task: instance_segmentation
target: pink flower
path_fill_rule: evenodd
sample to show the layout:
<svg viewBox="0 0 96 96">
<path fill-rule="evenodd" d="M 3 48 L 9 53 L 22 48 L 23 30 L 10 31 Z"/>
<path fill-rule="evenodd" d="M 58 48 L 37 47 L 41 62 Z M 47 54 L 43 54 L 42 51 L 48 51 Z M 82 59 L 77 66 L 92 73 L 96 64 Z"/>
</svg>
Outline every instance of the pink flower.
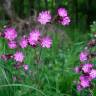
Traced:
<svg viewBox="0 0 96 96">
<path fill-rule="evenodd" d="M 27 71 L 29 68 L 30 67 L 26 64 L 23 65 L 25 71 Z"/>
<path fill-rule="evenodd" d="M 92 80 L 90 76 L 88 75 L 89 76 L 83 75 L 81 75 L 79 79 L 80 79 L 80 81 L 86 80 L 91 81 Z"/>
<path fill-rule="evenodd" d="M 9 27 L 11 28 L 6 28 L 4 32 L 4 37 L 9 40 L 13 40 L 17 37 L 17 33 L 15 29 L 16 28 L 13 28 Z"/>
<path fill-rule="evenodd" d="M 93 68 L 89 74 L 92 79 L 96 78 L 96 70 L 94 69 Z"/>
<path fill-rule="evenodd" d="M 80 85 L 84 88 L 91 86 L 90 85 L 90 81 L 88 80 L 82 80 L 80 83 Z"/>
<path fill-rule="evenodd" d="M 41 41 L 41 46 L 43 47 L 50 48 L 52 44 L 52 42 L 51 38 L 47 37 L 44 37 Z"/>
<path fill-rule="evenodd" d="M 82 62 L 87 60 L 88 58 L 88 53 L 86 52 L 81 52 L 79 58 L 80 56 L 80 61 L 82 61 Z"/>
<path fill-rule="evenodd" d="M 50 22 L 52 17 L 51 16 L 50 11 L 41 11 L 43 12 L 39 13 L 39 15 L 37 19 L 38 21 L 39 22 L 44 25 L 49 22 Z"/>
<path fill-rule="evenodd" d="M 87 64 L 83 65 L 82 69 L 84 73 L 89 73 L 92 69 L 93 65 L 91 64 Z"/>
<path fill-rule="evenodd" d="M 86 76 L 82 75 L 81 77 L 80 75 L 80 85 L 84 88 L 91 86 L 90 85 L 91 77 L 90 76 Z"/>
<path fill-rule="evenodd" d="M 15 41 L 9 41 L 8 44 L 9 48 L 12 49 L 17 48 L 17 45 Z"/>
<path fill-rule="evenodd" d="M 21 39 L 19 45 L 20 43 L 21 48 L 26 48 L 28 44 L 28 42 L 26 36 L 23 36 Z"/>
<path fill-rule="evenodd" d="M 63 25 L 65 25 L 63 26 L 69 25 L 70 21 L 70 19 L 67 15 L 67 17 L 63 17 L 59 22 Z"/>
<path fill-rule="evenodd" d="M 30 34 L 28 38 L 28 41 L 30 45 L 36 45 L 36 44 L 38 41 L 41 34 L 40 34 L 39 30 L 35 29 L 36 30 L 33 30 Z"/>
<path fill-rule="evenodd" d="M 66 17 L 67 15 L 67 10 L 64 8 L 59 8 L 58 11 L 58 15 L 62 17 Z"/>
<path fill-rule="evenodd" d="M 16 52 L 14 55 L 14 59 L 18 62 L 23 62 L 24 58 L 24 56 L 22 52 Z"/>
</svg>

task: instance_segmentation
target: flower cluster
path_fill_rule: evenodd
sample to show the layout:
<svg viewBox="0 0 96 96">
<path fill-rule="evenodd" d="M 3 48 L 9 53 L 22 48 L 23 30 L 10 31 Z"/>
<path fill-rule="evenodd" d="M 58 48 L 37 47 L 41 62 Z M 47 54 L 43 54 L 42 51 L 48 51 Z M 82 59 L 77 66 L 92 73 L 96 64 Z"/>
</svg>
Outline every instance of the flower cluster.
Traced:
<svg viewBox="0 0 96 96">
<path fill-rule="evenodd" d="M 59 17 L 59 23 L 65 26 L 68 25 L 69 25 L 70 21 L 70 18 L 69 18 L 67 10 L 64 8 L 60 8 L 57 10 L 57 14 Z M 54 20 L 51 20 L 55 18 L 52 18 L 51 12 L 49 11 L 43 11 L 41 12 L 40 12 L 37 18 L 37 20 L 40 24 L 44 25 L 52 21 Z"/>
<path fill-rule="evenodd" d="M 84 51 L 81 52 L 79 58 L 80 58 L 80 62 L 81 62 L 80 66 L 78 66 L 75 68 L 75 72 L 78 73 L 82 74 L 81 75 L 79 79 L 79 81 L 77 85 L 77 90 L 80 91 L 83 89 L 87 88 L 91 88 L 93 84 L 92 82 L 94 78 L 95 80 L 96 78 L 96 71 L 95 67 L 93 63 L 90 62 L 92 62 L 94 57 L 96 57 L 96 53 L 92 51 L 91 53 L 91 49 L 95 46 L 96 46 L 96 39 L 93 39 L 89 41 L 87 45 L 87 47 L 85 47 Z"/>
<path fill-rule="evenodd" d="M 58 14 L 60 18 L 59 21 L 59 23 L 65 26 L 65 25 L 69 25 L 70 21 L 70 18 L 69 18 L 67 10 L 64 8 L 59 8 L 58 10 Z"/>
<path fill-rule="evenodd" d="M 4 38 L 7 39 L 8 43 L 8 47 L 11 49 L 16 49 L 17 51 L 13 54 L 3 54 L 1 55 L 1 59 L 5 60 L 6 61 L 10 59 L 12 59 L 16 61 L 16 64 L 13 66 L 17 69 L 23 67 L 25 71 L 27 71 L 29 67 L 28 66 L 27 64 L 24 64 L 24 60 L 25 56 L 24 56 L 23 52 L 17 50 L 19 49 L 22 48 L 20 49 L 26 48 L 29 44 L 29 46 L 36 47 L 38 45 L 39 45 L 43 48 L 50 48 L 52 44 L 52 39 L 50 37 L 46 36 L 43 37 L 38 29 L 35 29 L 30 32 L 28 36 L 25 35 L 22 37 L 21 38 L 18 42 L 16 38 L 17 37 L 17 33 L 15 29 L 16 28 L 10 27 L 10 28 L 6 28 L 2 34 L 0 35 Z"/>
</svg>

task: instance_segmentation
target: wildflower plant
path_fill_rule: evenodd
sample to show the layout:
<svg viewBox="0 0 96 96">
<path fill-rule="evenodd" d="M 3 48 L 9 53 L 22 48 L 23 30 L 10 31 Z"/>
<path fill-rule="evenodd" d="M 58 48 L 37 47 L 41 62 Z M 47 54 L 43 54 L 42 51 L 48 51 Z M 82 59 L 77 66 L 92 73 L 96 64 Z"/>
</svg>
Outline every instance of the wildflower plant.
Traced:
<svg viewBox="0 0 96 96">
<path fill-rule="evenodd" d="M 82 52 L 81 52 L 79 56 L 80 62 L 80 66 L 78 66 L 75 68 L 75 72 L 79 74 L 80 74 L 79 81 L 77 83 L 77 90 L 80 91 L 84 89 L 88 89 L 91 90 L 94 86 L 94 82 L 93 82 L 95 78 L 96 80 L 96 73 L 95 60 L 94 62 L 96 55 L 95 49 L 96 43 L 96 37 L 94 33 L 93 32 L 93 36 L 92 40 L 89 41 Z"/>
<path fill-rule="evenodd" d="M 7 42 L 8 48 L 15 51 L 12 52 L 14 53 L 5 53 L 0 56 L 1 59 L 7 62 L 8 60 L 12 60 L 13 64 L 13 66 L 14 68 L 20 70 L 18 69 L 24 68 L 22 69 L 26 72 L 29 72 L 29 68 L 30 69 L 28 64 L 26 64 L 24 60 L 26 60 L 24 59 L 28 57 L 25 55 L 23 50 L 30 46 L 30 47 L 36 49 L 34 48 L 38 48 L 38 47 L 42 49 L 43 48 L 51 48 L 52 44 L 52 38 L 46 34 L 43 34 L 43 32 L 36 28 L 32 29 L 30 33 L 28 34 L 23 34 L 23 36 L 18 39 L 19 34 L 18 33 L 15 27 L 11 27 L 7 26 L 9 27 L 5 27 L 3 31 L 0 34 L 0 38 L 4 38 Z M 54 20 L 52 16 L 50 11 L 49 10 L 47 11 L 43 11 L 39 13 L 36 19 L 36 21 L 42 25 L 43 26 L 48 24 L 46 23 L 50 23 Z M 70 21 L 70 19 L 68 15 L 67 10 L 64 8 L 60 8 L 59 10 L 58 8 L 57 15 L 58 17 L 59 15 L 59 20 L 58 18 L 59 23 L 65 26 L 65 25 L 69 25 Z M 40 56 L 38 56 L 37 52 L 36 55 L 38 58 L 40 62 L 40 60 Z M 39 62 L 35 62 L 38 64 Z M 15 76 L 14 78 L 16 79 Z"/>
</svg>

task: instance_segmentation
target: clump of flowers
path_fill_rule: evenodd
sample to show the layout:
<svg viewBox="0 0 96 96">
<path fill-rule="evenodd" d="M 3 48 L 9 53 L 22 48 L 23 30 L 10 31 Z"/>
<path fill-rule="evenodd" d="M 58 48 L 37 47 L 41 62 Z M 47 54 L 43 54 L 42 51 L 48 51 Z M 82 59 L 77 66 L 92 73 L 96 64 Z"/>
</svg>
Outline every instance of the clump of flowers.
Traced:
<svg viewBox="0 0 96 96">
<path fill-rule="evenodd" d="M 25 57 L 22 51 L 18 51 L 18 49 L 21 49 L 19 48 L 23 49 L 27 47 L 28 46 L 36 47 L 36 45 L 37 45 L 43 48 L 50 48 L 52 44 L 52 39 L 50 37 L 46 36 L 41 36 L 41 32 L 37 29 L 32 30 L 27 37 L 27 35 L 25 35 L 22 37 L 21 38 L 19 41 L 16 39 L 17 35 L 17 33 L 15 29 L 16 28 L 11 27 L 9 28 L 4 29 L 4 33 L 1 33 L 1 36 L 6 39 L 7 39 L 8 47 L 11 49 L 16 49 L 16 52 L 13 54 L 2 54 L 0 57 L 2 59 L 6 61 L 10 59 L 12 59 L 17 63 L 13 65 L 15 66 L 14 67 L 17 69 L 23 67 L 26 72 L 29 68 L 30 67 L 26 64 L 24 64 L 24 61 Z"/>
<path fill-rule="evenodd" d="M 59 23 L 65 26 L 68 25 L 69 25 L 70 21 L 71 21 L 68 15 L 68 13 L 66 9 L 64 8 L 59 8 L 57 12 L 58 12 L 59 19 Z"/>
<path fill-rule="evenodd" d="M 59 18 L 54 18 L 56 19 L 52 18 L 51 12 L 46 10 L 47 11 L 44 11 L 40 12 L 37 18 L 37 20 L 40 24 L 45 25 L 48 23 L 50 23 L 55 20 L 58 20 L 60 24 L 65 25 L 63 26 L 69 25 L 71 21 L 68 15 L 68 13 L 66 9 L 61 7 L 62 8 L 58 8 L 56 17 L 58 16 Z"/>
<path fill-rule="evenodd" d="M 75 72 L 82 75 L 80 76 L 79 81 L 77 85 L 77 90 L 80 91 L 86 88 L 91 88 L 93 86 L 93 82 L 92 82 L 95 78 L 96 80 L 96 70 L 94 64 L 92 62 L 95 57 L 96 57 L 96 53 L 92 51 L 92 47 L 93 49 L 96 45 L 96 40 L 94 36 L 94 39 L 90 40 L 85 48 L 80 54 L 79 59 L 80 57 L 80 61 L 81 63 L 79 67 L 78 65 L 75 69 Z"/>
<path fill-rule="evenodd" d="M 9 49 L 13 49 L 11 50 L 15 49 L 14 52 L 15 53 L 7 54 L 2 54 L 0 57 L 0 59 L 2 59 L 6 61 L 10 60 L 11 59 L 16 63 L 14 64 L 13 64 L 16 69 L 24 68 L 23 69 L 27 74 L 26 70 L 27 72 L 30 68 L 29 67 L 29 65 L 25 64 L 24 61 L 26 57 L 23 52 L 22 49 L 27 48 L 25 47 L 31 46 L 31 48 L 34 48 L 40 46 L 38 47 L 45 48 L 49 48 L 47 49 L 51 48 L 52 44 L 52 40 L 51 37 L 47 36 L 48 35 L 41 34 L 40 30 L 34 28 L 34 30 L 32 30 L 28 35 L 24 34 L 18 41 L 18 37 L 17 39 L 18 35 L 16 29 L 13 27 L 8 27 L 4 28 L 4 29 L 2 33 L 0 31 L 0 37 L 4 37 L 2 38 L 6 39 Z M 50 23 L 55 20 L 51 20 L 53 19 L 50 11 L 48 10 L 47 10 L 45 11 L 40 12 L 38 16 L 35 21 L 39 22 L 42 25 L 47 25 L 45 24 Z M 69 25 L 70 21 L 70 17 L 69 19 L 68 14 L 66 10 L 67 9 L 61 8 L 59 9 L 58 10 L 58 14 L 60 18 L 59 19 L 61 20 L 59 20 L 61 24 L 65 26 L 65 25 Z M 90 74 L 95 71 L 93 70 Z"/>
</svg>

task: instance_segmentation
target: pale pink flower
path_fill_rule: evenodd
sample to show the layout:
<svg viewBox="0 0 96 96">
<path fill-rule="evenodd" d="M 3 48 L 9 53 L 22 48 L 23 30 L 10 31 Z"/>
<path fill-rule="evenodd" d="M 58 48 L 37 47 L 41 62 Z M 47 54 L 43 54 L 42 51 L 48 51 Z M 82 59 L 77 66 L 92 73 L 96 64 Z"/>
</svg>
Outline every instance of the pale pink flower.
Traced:
<svg viewBox="0 0 96 96">
<path fill-rule="evenodd" d="M 9 41 L 13 40 L 17 37 L 17 33 L 15 29 L 16 28 L 9 27 L 11 28 L 6 28 L 4 31 L 4 37 L 9 40 L 11 40 Z"/>
<path fill-rule="evenodd" d="M 17 45 L 15 41 L 9 41 L 8 44 L 9 48 L 12 49 L 17 48 Z"/>
<path fill-rule="evenodd" d="M 21 39 L 19 45 L 20 43 L 21 48 L 26 48 L 28 44 L 28 42 L 26 36 L 23 36 Z"/>
<path fill-rule="evenodd" d="M 64 8 L 59 8 L 58 11 L 58 15 L 62 17 L 66 17 L 67 15 L 67 10 Z"/>
<path fill-rule="evenodd" d="M 37 17 L 38 22 L 39 22 L 44 25 L 49 22 L 50 22 L 52 17 L 51 16 L 50 11 L 42 11 L 41 13 L 40 11 L 38 18 Z"/>
<path fill-rule="evenodd" d="M 49 37 L 44 37 L 41 41 L 41 46 L 43 47 L 50 48 L 52 44 L 52 39 Z"/>
<path fill-rule="evenodd" d="M 18 62 L 23 62 L 24 58 L 24 56 L 22 52 L 18 52 L 18 50 L 14 55 L 14 59 Z"/>
</svg>

